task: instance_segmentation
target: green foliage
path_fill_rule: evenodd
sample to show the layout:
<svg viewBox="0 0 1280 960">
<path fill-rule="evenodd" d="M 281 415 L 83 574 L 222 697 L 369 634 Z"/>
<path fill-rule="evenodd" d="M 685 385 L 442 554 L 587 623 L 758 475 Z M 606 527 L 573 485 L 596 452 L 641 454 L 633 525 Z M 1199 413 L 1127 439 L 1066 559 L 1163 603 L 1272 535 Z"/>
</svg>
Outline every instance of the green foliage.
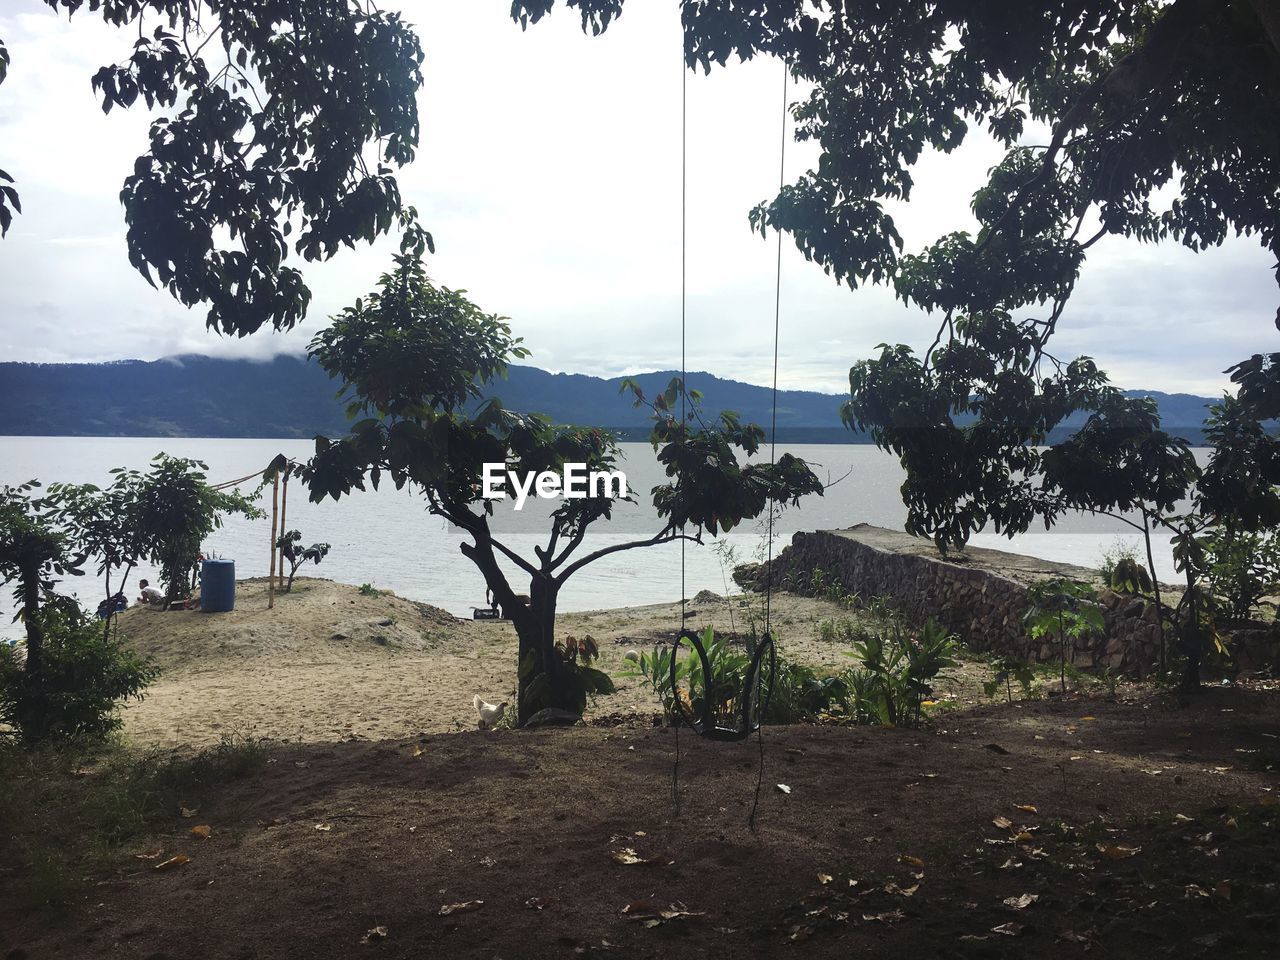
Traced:
<svg viewBox="0 0 1280 960">
<path fill-rule="evenodd" d="M 359 587 L 358 591 L 362 596 L 371 597 L 378 597 L 383 595 L 383 591 L 379 590 L 368 583 L 364 583 Z"/>
<path fill-rule="evenodd" d="M 1112 544 L 1103 550 L 1099 570 L 1100 579 L 1114 590 L 1122 591 L 1122 587 L 1116 585 L 1117 582 L 1126 583 L 1128 578 L 1123 575 L 1117 579 L 1117 570 L 1123 568 L 1127 569 L 1129 564 L 1138 565 L 1140 561 L 1136 548 L 1124 540 L 1117 538 Z"/>
<path fill-rule="evenodd" d="M 50 8 L 70 14 L 86 8 L 124 31 L 129 53 L 123 61 L 101 67 L 91 80 L 104 112 L 133 107 L 139 100 L 162 113 L 150 126 L 148 151 L 137 159 L 122 189 L 130 263 L 151 283 L 165 288 L 184 305 L 208 304 L 207 326 L 242 337 L 267 324 L 282 331 L 304 317 L 312 295 L 299 270 L 286 264 L 292 232 L 298 230 L 293 250 L 307 260 L 326 260 L 341 247 L 372 241 L 391 228 L 402 206 L 394 170 L 413 160 L 420 132 L 415 98 L 422 81 L 423 54 L 416 36 L 399 13 L 385 12 L 357 0 L 305 3 L 294 0 L 221 0 L 213 4 L 44 0 Z M 0 230 L 7 228 L 18 199 L 10 187 L 0 186 Z M 0 45 L 0 81 L 9 56 Z"/>
<path fill-rule="evenodd" d="M 1035 676 L 1034 667 L 1023 659 L 1010 655 L 1001 655 L 992 658 L 991 662 L 996 673 L 990 681 L 984 682 L 983 687 L 986 696 L 994 698 L 1003 687 L 1008 702 L 1012 704 L 1012 682 L 1017 681 L 1021 689 L 1023 697 L 1029 696 Z"/>
<path fill-rule="evenodd" d="M 121 721 L 116 708 L 123 701 L 142 698 L 143 691 L 159 673 L 149 658 L 139 658 L 84 614 L 73 601 L 45 605 L 41 613 L 44 658 L 38 673 L 27 670 L 13 647 L 0 644 L 0 723 L 10 726 L 26 745 L 44 742 L 100 738 L 120 728 Z"/>
<path fill-rule="evenodd" d="M 750 664 L 750 653 L 734 646 L 730 636 L 716 634 L 713 627 L 707 626 L 699 635 L 710 670 L 710 677 L 704 677 L 701 660 L 695 655 L 676 659 L 675 680 L 673 686 L 671 663 L 677 652 L 672 646 L 655 647 L 652 653 L 641 652 L 638 662 L 639 671 L 652 687 L 660 700 L 665 716 L 670 720 L 676 716 L 675 700 L 678 696 L 693 716 L 701 716 L 704 702 L 710 699 L 713 719 L 729 727 L 739 721 L 733 714 L 733 705 L 742 694 L 745 676 Z"/>
<path fill-rule="evenodd" d="M 846 672 L 841 678 L 847 693 L 846 710 L 853 723 L 916 726 L 922 721 L 924 701 L 932 696 L 937 678 L 942 670 L 956 665 L 955 655 L 959 647 L 959 640 L 930 618 L 914 637 L 897 618 L 892 621 L 888 630 L 882 633 L 868 632 L 854 643 L 851 653 L 862 665 Z"/>
<path fill-rule="evenodd" d="M 285 588 L 286 592 L 290 592 L 298 569 L 302 565 L 310 561 L 318 566 L 330 550 L 330 543 L 315 543 L 305 548 L 301 548 L 302 534 L 296 530 L 291 530 L 279 537 L 276 546 L 281 550 L 282 556 L 290 565 L 287 583 Z"/>
<path fill-rule="evenodd" d="M 1036 583 L 1028 589 L 1029 605 L 1023 616 L 1023 624 L 1032 640 L 1038 641 L 1045 637 L 1057 639 L 1060 652 L 1060 677 L 1062 692 L 1066 692 L 1066 678 L 1068 661 L 1073 655 L 1075 642 L 1105 629 L 1105 621 L 1102 608 L 1094 602 L 1095 593 L 1090 586 L 1063 579 L 1051 579 Z"/>
<path fill-rule="evenodd" d="M 478 396 L 483 384 L 505 375 L 509 359 L 522 359 L 530 354 L 512 334 L 505 318 L 484 313 L 461 292 L 431 284 L 418 258 L 403 252 L 395 258 L 396 270 L 379 278 L 379 288 L 332 318 L 330 325 L 315 336 L 308 353 L 333 377 L 343 381 L 349 413 L 412 419 L 427 410 L 451 410 Z"/>
<path fill-rule="evenodd" d="M 64 530 L 83 556 L 97 558 L 107 597 L 112 594 L 112 573 L 122 570 L 124 578 L 143 561 L 157 566 L 168 601 L 187 597 L 202 542 L 221 525 L 227 513 L 257 518 L 264 516 L 249 496 L 214 489 L 206 479 L 206 463 L 162 453 L 153 458 L 149 470 L 115 468 L 111 484 L 104 489 L 91 484 L 51 484 L 43 504 L 49 520 Z M 123 589 L 123 579 L 116 586 Z"/>
<path fill-rule="evenodd" d="M 555 642 L 555 651 L 560 661 L 556 674 L 559 680 L 559 688 L 552 687 L 552 672 L 547 670 L 539 671 L 535 651 L 529 651 L 519 665 L 518 678 L 524 685 L 523 701 L 531 714 L 550 707 L 565 709 L 580 715 L 585 711 L 589 696 L 613 693 L 615 689 L 614 683 L 607 673 L 590 665 L 600 657 L 597 644 L 590 635 L 580 639 L 571 636 Z"/>
<path fill-rule="evenodd" d="M 716 634 L 713 627 L 707 626 L 699 636 L 707 655 L 711 673 L 709 686 L 704 676 L 700 659 L 695 655 L 677 659 L 675 685 L 671 679 L 671 661 L 674 651 L 671 647 L 655 647 L 652 653 L 640 653 L 636 663 L 637 672 L 650 684 L 658 698 L 668 721 L 675 719 L 675 698 L 679 697 L 690 714 L 700 717 L 704 701 L 711 698 L 713 722 L 726 727 L 736 727 L 741 721 L 740 698 L 744 692 L 746 677 L 758 640 L 750 634 L 737 646 L 732 636 Z M 811 668 L 779 656 L 768 708 L 761 720 L 770 724 L 789 724 L 814 721 L 845 700 L 844 681 L 838 677 L 821 677 Z M 761 667 L 760 690 L 770 689 L 769 666 L 766 660 Z"/>
<path fill-rule="evenodd" d="M 1245 620 L 1249 618 L 1263 597 L 1275 593 L 1280 586 L 1280 539 L 1273 533 L 1246 533 L 1219 526 L 1211 528 L 1201 537 L 1207 566 L 1207 583 L 1210 594 L 1220 602 L 1226 618 L 1232 620 Z"/>
<path fill-rule="evenodd" d="M 1171 503 L 1191 461 L 1172 439 L 1142 425 L 1143 412 L 1104 390 L 1105 379 L 1088 357 L 1060 360 L 1049 349 L 1089 249 L 1106 234 L 1151 241 L 1173 238 L 1196 250 L 1220 244 L 1232 232 L 1255 236 L 1268 251 L 1279 245 L 1275 130 L 1280 127 L 1280 78 L 1276 32 L 1267 29 L 1265 5 L 1099 0 L 1076 4 L 849 4 L 822 0 L 801 5 L 685 3 L 685 61 L 692 69 L 765 54 L 782 58 L 804 95 L 792 109 L 797 138 L 817 145 L 818 163 L 750 214 L 756 229 L 787 231 L 804 254 L 847 285 L 890 283 L 900 300 L 940 316 L 936 342 L 920 357 L 904 346 L 883 345 L 880 357 L 854 365 L 843 419 L 901 457 L 909 530 L 934 537 L 944 550 L 986 525 L 1014 535 L 1038 519 L 1051 524 L 1069 499 L 1089 510 L 1116 491 L 1155 505 Z M 975 129 L 985 130 L 1006 148 L 972 198 L 977 231 L 948 233 L 909 256 L 886 204 L 910 200 L 917 161 L 931 150 L 952 151 Z M 1040 448 L 1073 411 L 1101 411 L 1101 419 L 1073 457 L 1077 465 L 1102 452 L 1107 474 L 1057 467 L 1072 489 L 1039 488 Z M 1260 420 L 1280 414 L 1280 355 L 1257 356 L 1234 369 Z M 606 0 L 571 0 L 594 33 L 607 28 L 623 6 Z M 1265 484 L 1280 482 L 1277 445 L 1258 442 L 1245 459 L 1266 465 Z M 537 21 L 554 4 L 524 0 L 511 11 L 519 22 Z M 1105 453 L 1142 447 L 1139 463 Z M 1028 123 L 1044 126 L 1050 134 L 1028 143 Z"/>
<path fill-rule="evenodd" d="M 365 413 L 342 441 L 317 440 L 315 457 L 300 471 L 314 501 L 346 495 L 389 474 L 396 487 L 413 486 L 425 496 L 429 511 L 456 525 L 466 537 L 461 551 L 479 568 L 495 600 L 512 619 L 519 637 L 519 716 L 521 723 L 542 705 L 577 710 L 593 688 L 573 661 L 566 667 L 554 643 L 554 612 L 559 589 L 579 570 L 608 554 L 727 530 L 775 505 L 794 503 L 806 493 L 821 492 L 821 485 L 806 464 L 787 454 L 774 465 L 740 461 L 757 453 L 764 431 L 725 412 L 712 427 L 701 420 L 698 395 L 677 379 L 650 402 L 634 382 L 623 386 L 653 413 L 652 440 L 669 479 L 651 492 L 662 525 L 652 536 L 605 546 L 577 557 L 592 523 L 611 518 L 615 502 L 631 494 L 596 490 L 588 497 L 562 499 L 551 513 L 549 537 L 528 558 L 516 552 L 489 527 L 496 501 L 484 497 L 480 480 L 486 464 L 502 464 L 507 474 L 559 473 L 567 463 L 582 464 L 588 472 L 613 473 L 620 455 L 616 436 L 602 430 L 555 424 L 544 417 L 506 410 L 496 397 L 469 411 L 465 407 L 485 383 L 505 373 L 509 359 L 527 355 L 502 318 L 484 314 L 460 293 L 435 287 L 424 274 L 412 235 L 407 233 L 394 272 L 383 276 L 378 292 L 335 318 L 334 327 L 314 339 L 309 350 L 330 375 L 343 380 L 352 414 Z M 498 560 L 501 556 L 529 577 L 528 594 L 517 594 Z M 508 477 L 506 494 L 515 491 Z"/>
<path fill-rule="evenodd" d="M 1137 594 L 1151 592 L 1153 585 L 1153 580 L 1145 568 L 1133 557 L 1123 557 L 1117 561 L 1108 580 L 1109 587 L 1118 592 L 1131 593 Z"/>
</svg>

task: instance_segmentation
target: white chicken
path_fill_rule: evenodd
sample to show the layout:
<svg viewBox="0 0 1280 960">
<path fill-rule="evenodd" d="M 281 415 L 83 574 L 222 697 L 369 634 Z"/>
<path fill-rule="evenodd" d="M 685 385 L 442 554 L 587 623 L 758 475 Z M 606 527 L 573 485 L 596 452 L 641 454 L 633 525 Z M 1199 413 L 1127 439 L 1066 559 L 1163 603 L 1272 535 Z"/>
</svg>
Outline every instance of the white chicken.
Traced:
<svg viewBox="0 0 1280 960">
<path fill-rule="evenodd" d="M 478 715 L 478 727 L 483 730 L 492 728 L 501 720 L 508 705 L 506 701 L 495 704 L 483 700 L 479 695 L 474 695 L 473 704 Z"/>
</svg>

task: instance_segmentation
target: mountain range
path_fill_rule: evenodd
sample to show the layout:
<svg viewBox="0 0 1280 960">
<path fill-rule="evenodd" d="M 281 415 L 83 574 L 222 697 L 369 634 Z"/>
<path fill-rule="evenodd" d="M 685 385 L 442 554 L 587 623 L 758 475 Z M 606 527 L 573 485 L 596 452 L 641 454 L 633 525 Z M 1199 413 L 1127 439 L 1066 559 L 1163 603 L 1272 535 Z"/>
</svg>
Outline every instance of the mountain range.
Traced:
<svg viewBox="0 0 1280 960">
<path fill-rule="evenodd" d="M 182 356 L 153 361 L 130 360 L 96 364 L 0 363 L 0 410 L 5 411 L 0 433 L 31 436 L 94 436 L 307 438 L 345 434 L 347 421 L 335 384 L 319 367 L 303 358 L 282 355 L 268 361 Z M 548 372 L 532 366 L 511 366 L 507 380 L 495 382 L 489 391 L 511 409 L 545 414 L 556 421 L 617 429 L 632 440 L 648 436 L 647 412 L 620 393 L 621 379 Z M 780 390 L 777 408 L 778 439 L 789 442 L 868 442 L 868 438 L 842 428 L 837 411 L 844 397 L 811 391 Z M 771 419 L 771 388 L 725 379 L 703 372 L 689 372 L 687 385 L 705 394 L 704 409 L 711 414 L 730 409 L 768 429 Z M 1157 399 L 1166 428 L 1197 441 L 1210 399 L 1184 394 L 1128 390 L 1129 395 L 1148 395 Z M 661 391 L 678 370 L 639 374 L 635 378 L 650 397 Z M 1079 426 L 1079 416 L 1066 426 Z"/>
</svg>

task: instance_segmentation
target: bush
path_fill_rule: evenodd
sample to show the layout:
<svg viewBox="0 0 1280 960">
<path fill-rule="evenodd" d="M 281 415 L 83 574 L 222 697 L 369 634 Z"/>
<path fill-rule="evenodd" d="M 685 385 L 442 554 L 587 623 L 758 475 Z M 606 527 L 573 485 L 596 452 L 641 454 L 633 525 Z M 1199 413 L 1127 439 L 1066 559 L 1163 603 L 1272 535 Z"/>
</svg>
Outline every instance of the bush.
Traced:
<svg viewBox="0 0 1280 960">
<path fill-rule="evenodd" d="M 1274 592 L 1280 584 L 1280 539 L 1271 534 L 1249 533 L 1214 528 L 1203 540 L 1207 565 L 1209 592 L 1221 602 L 1223 612 L 1230 620 L 1245 620 L 1249 618 L 1263 597 Z"/>
<path fill-rule="evenodd" d="M 130 698 L 142 699 L 142 691 L 159 675 L 150 658 L 143 659 L 125 648 L 118 638 L 109 636 L 98 621 L 89 619 L 76 604 L 48 604 L 41 614 L 45 645 L 42 675 L 36 678 L 28 672 L 17 648 L 0 645 L 0 723 L 8 726 L 27 745 L 49 740 L 99 739 L 122 726 L 117 703 Z"/>
<path fill-rule="evenodd" d="M 841 678 L 847 694 L 846 711 L 853 723 L 918 726 L 922 718 L 924 701 L 933 695 L 933 683 L 943 669 L 956 665 L 955 654 L 959 645 L 958 638 L 948 633 L 931 618 L 921 629 L 918 637 L 911 636 L 898 621 L 893 621 L 886 633 L 867 633 L 855 644 L 852 652 L 861 662 L 861 667 L 853 668 Z"/>
<path fill-rule="evenodd" d="M 1140 563 L 1139 553 L 1135 545 L 1123 539 L 1118 537 L 1107 547 L 1103 549 L 1099 573 L 1103 582 L 1110 586 L 1113 582 L 1117 568 L 1125 561 Z"/>
</svg>

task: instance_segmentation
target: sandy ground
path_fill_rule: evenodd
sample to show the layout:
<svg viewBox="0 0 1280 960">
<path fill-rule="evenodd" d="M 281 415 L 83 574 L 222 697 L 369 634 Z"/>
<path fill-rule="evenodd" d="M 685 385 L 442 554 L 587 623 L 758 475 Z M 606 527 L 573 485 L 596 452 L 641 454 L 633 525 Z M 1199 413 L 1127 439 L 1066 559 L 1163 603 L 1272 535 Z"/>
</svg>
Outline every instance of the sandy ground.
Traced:
<svg viewBox="0 0 1280 960">
<path fill-rule="evenodd" d="M 267 609 L 265 579 L 240 582 L 235 612 L 223 614 L 132 608 L 121 615 L 120 628 L 134 649 L 154 657 L 164 673 L 143 699 L 125 710 L 126 734 L 141 746 L 204 745 L 228 733 L 320 743 L 351 737 L 389 739 L 475 728 L 474 694 L 491 701 L 514 698 L 517 636 L 509 623 L 460 620 L 441 610 L 391 595 L 365 596 L 356 588 L 324 579 L 298 579 L 291 594 L 277 595 L 274 609 Z M 631 672 L 623 655 L 630 649 L 647 650 L 677 629 L 680 613 L 679 604 L 561 614 L 557 621 L 560 636 L 593 636 L 601 651 L 601 665 L 615 680 L 618 692 L 595 699 L 587 717 L 655 713 L 658 706 L 646 681 Z M 819 639 L 823 620 L 859 616 L 834 603 L 784 594 L 773 598 L 772 621 L 782 651 L 793 659 L 831 671 L 852 666 L 845 644 Z M 685 607 L 690 626 L 742 630 L 759 597 L 722 598 L 703 593 Z M 971 695 L 976 683 L 962 685 Z"/>
</svg>

